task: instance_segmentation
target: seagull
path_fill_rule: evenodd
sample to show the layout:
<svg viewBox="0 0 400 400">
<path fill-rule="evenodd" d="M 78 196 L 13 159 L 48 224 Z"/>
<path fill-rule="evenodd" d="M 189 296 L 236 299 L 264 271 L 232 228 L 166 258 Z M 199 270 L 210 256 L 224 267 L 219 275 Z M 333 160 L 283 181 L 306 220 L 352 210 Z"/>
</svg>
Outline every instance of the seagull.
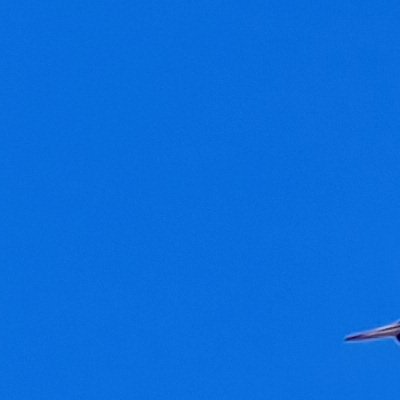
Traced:
<svg viewBox="0 0 400 400">
<path fill-rule="evenodd" d="M 400 342 L 400 320 L 389 325 L 362 332 L 345 337 L 345 341 L 350 342 L 363 341 L 383 339 L 394 339 Z"/>
</svg>

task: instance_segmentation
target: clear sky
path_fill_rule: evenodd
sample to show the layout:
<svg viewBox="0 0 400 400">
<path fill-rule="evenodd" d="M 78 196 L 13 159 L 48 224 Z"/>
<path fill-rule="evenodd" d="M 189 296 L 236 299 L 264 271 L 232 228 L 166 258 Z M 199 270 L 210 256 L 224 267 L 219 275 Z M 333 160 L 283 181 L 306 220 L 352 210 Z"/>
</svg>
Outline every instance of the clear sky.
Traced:
<svg viewBox="0 0 400 400">
<path fill-rule="evenodd" d="M 0 6 L 0 103 L 0 178 L 1 186 L 0 209 L 0 395 L 5 400 L 24 399 L 136 399 L 291 399 L 393 399 L 399 388 L 400 347 L 389 341 L 360 345 L 343 344 L 344 334 L 392 322 L 400 317 L 399 291 L 400 283 L 400 5 L 394 1 L 334 1 L 328 2 L 245 0 L 48 1 L 4 1 Z"/>
</svg>

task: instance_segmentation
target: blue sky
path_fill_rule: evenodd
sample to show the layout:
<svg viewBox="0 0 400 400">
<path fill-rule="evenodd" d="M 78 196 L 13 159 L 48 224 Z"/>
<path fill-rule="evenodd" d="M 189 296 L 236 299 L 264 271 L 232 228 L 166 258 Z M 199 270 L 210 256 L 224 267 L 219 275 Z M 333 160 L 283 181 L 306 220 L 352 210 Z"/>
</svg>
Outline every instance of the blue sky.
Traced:
<svg viewBox="0 0 400 400">
<path fill-rule="evenodd" d="M 92 2 L 86 1 L 3 2 L 1 6 L 0 177 L 1 186 L 0 319 L 0 393 L 4 399 L 361 399 L 392 398 L 398 387 L 399 348 L 392 341 L 350 346 L 342 342 L 345 334 L 391 322 L 399 317 L 400 135 L 399 2 L 358 1 L 318 2 L 260 1 L 139 1 Z"/>
</svg>

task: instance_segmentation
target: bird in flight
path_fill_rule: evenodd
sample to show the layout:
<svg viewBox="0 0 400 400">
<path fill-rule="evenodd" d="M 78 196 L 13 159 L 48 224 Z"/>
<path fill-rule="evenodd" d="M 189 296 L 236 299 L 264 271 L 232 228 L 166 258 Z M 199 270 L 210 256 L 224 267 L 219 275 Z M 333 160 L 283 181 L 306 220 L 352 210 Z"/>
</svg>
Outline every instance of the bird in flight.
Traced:
<svg viewBox="0 0 400 400">
<path fill-rule="evenodd" d="M 351 335 L 345 337 L 345 341 L 350 342 L 363 341 L 383 339 L 394 339 L 400 342 L 400 321 L 381 327 Z"/>
</svg>

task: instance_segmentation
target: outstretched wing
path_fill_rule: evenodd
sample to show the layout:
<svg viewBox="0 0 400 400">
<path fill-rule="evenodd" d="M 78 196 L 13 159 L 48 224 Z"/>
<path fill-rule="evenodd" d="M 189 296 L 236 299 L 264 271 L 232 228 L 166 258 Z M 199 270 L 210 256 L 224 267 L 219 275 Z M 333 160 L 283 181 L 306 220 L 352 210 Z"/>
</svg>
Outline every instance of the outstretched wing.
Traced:
<svg viewBox="0 0 400 400">
<path fill-rule="evenodd" d="M 363 332 L 353 335 L 348 336 L 344 339 L 347 341 L 361 341 L 381 339 L 390 338 L 396 338 L 400 343 L 400 325 L 398 321 L 396 323 L 386 326 Z"/>
</svg>

